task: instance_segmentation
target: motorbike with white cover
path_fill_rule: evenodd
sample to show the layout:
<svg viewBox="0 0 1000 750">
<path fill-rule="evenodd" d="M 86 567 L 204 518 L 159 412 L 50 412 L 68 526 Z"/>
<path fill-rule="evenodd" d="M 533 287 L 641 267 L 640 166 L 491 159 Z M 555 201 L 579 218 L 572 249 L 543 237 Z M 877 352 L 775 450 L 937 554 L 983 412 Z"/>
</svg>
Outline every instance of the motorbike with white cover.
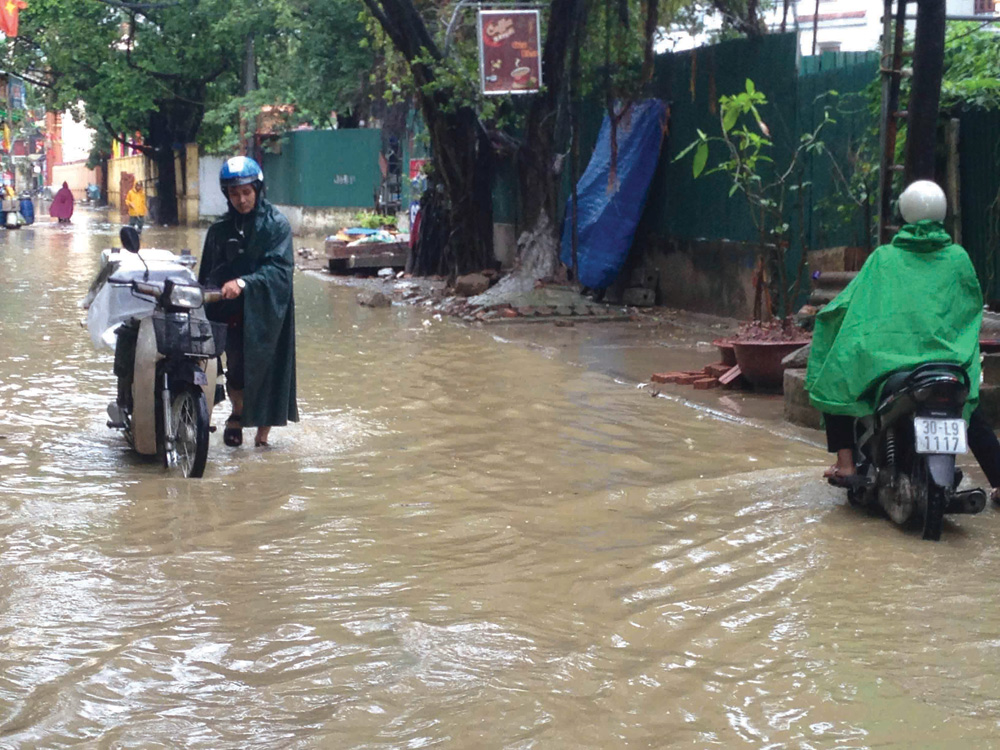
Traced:
<svg viewBox="0 0 1000 750">
<path fill-rule="evenodd" d="M 167 469 L 179 469 L 184 477 L 201 477 L 206 467 L 212 408 L 223 395 L 217 392 L 217 358 L 224 349 L 226 326 L 208 321 L 203 304 L 222 298 L 219 290 L 204 290 L 192 270 L 196 260 L 186 250 L 180 257 L 167 250 L 140 249 L 138 232 L 132 227 L 124 227 L 120 234 L 123 250 L 103 251 L 102 266 L 83 304 L 88 310 L 88 327 L 94 346 L 115 351 L 114 372 L 117 377 L 117 396 L 108 406 L 108 427 L 122 430 L 130 446 L 141 455 L 158 455 Z"/>
</svg>

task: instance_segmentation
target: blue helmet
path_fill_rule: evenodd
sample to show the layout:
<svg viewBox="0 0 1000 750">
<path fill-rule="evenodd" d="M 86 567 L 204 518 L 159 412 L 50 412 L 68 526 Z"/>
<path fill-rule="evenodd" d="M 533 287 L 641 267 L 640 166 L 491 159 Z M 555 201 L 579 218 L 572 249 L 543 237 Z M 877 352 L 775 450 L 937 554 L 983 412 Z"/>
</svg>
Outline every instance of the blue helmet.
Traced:
<svg viewBox="0 0 1000 750">
<path fill-rule="evenodd" d="M 263 184 L 263 173 L 259 165 L 254 159 L 244 156 L 236 156 L 228 159 L 223 163 L 219 176 L 220 186 L 225 195 L 228 187 L 249 184 L 253 184 L 258 193 Z"/>
</svg>

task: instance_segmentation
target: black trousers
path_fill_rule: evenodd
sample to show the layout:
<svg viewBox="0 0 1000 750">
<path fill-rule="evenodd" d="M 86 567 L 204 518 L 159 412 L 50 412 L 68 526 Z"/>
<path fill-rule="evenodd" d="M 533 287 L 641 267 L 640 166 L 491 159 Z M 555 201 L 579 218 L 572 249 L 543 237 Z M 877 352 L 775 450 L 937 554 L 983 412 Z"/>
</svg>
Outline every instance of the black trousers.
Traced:
<svg viewBox="0 0 1000 750">
<path fill-rule="evenodd" d="M 973 454 L 987 478 L 991 487 L 1000 487 L 1000 443 L 980 407 L 976 407 L 971 416 L 968 427 L 968 443 Z M 854 435 L 854 418 L 849 416 L 824 414 L 828 448 L 828 452 L 833 453 L 843 449 L 853 449 L 855 444 Z"/>
<path fill-rule="evenodd" d="M 225 351 L 227 368 L 226 373 L 226 384 L 228 389 L 240 391 L 244 390 L 245 379 L 243 336 L 243 324 L 235 325 L 228 325 Z"/>
</svg>

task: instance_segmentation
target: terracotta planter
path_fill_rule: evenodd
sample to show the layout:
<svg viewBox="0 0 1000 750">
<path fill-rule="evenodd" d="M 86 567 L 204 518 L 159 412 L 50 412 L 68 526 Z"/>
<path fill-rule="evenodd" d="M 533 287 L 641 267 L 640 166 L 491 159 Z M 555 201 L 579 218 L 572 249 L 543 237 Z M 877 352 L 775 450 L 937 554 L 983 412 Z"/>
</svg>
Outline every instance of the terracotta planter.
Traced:
<svg viewBox="0 0 1000 750">
<path fill-rule="evenodd" d="M 711 343 L 717 347 L 720 353 L 722 363 L 731 367 L 737 364 L 733 341 L 730 339 L 716 339 Z"/>
<path fill-rule="evenodd" d="M 736 360 L 740 367 L 741 373 L 755 388 L 767 390 L 782 390 L 783 374 L 782 358 L 809 343 L 808 339 L 794 341 L 733 341 Z"/>
</svg>

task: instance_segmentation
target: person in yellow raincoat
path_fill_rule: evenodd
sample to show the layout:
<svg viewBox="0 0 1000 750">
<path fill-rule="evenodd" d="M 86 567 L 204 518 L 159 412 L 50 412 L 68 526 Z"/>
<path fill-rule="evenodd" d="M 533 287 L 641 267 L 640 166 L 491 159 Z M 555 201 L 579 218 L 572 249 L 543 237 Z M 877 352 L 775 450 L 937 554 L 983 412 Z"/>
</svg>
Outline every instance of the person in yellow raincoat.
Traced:
<svg viewBox="0 0 1000 750">
<path fill-rule="evenodd" d="M 141 181 L 136 181 L 126 196 L 125 202 L 129 217 L 129 225 L 135 227 L 137 231 L 141 234 L 143 229 L 146 212 L 146 195 Z"/>
</svg>

